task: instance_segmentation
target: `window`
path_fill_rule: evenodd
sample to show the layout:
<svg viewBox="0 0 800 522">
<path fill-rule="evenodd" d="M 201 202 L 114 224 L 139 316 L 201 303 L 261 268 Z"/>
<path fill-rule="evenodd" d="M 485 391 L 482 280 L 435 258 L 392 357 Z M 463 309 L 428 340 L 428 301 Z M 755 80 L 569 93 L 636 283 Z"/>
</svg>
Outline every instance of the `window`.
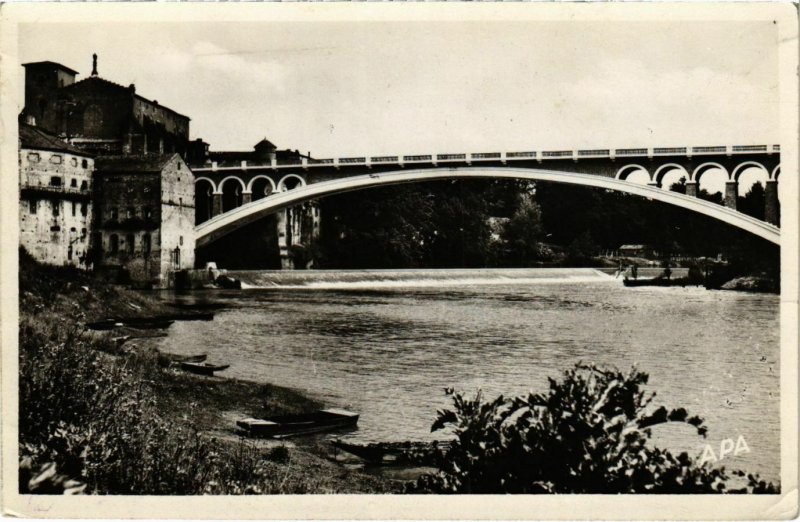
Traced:
<svg viewBox="0 0 800 522">
<path fill-rule="evenodd" d="M 82 202 L 81 205 L 81 215 L 84 217 L 86 217 L 88 212 L 87 204 L 84 202 Z"/>
<path fill-rule="evenodd" d="M 51 201 L 52 209 L 52 213 L 54 217 L 58 217 L 60 214 L 60 201 L 54 200 Z"/>
<path fill-rule="evenodd" d="M 180 170 L 181 170 L 181 165 L 180 161 L 177 165 L 177 169 Z"/>
<path fill-rule="evenodd" d="M 55 176 L 54 176 L 50 178 L 50 186 L 56 187 L 60 187 L 62 185 L 62 181 L 61 177 Z"/>
<path fill-rule="evenodd" d="M 71 166 L 73 167 L 77 167 L 77 158 L 73 157 L 72 157 L 70 161 Z"/>
<path fill-rule="evenodd" d="M 179 238 L 179 242 L 180 246 L 183 246 L 184 242 L 182 234 Z"/>
<path fill-rule="evenodd" d="M 109 239 L 109 249 L 112 254 L 117 254 L 119 249 L 119 240 L 117 235 L 116 234 L 112 234 Z"/>
<path fill-rule="evenodd" d="M 28 156 L 28 161 L 31 163 L 38 163 L 40 160 L 40 156 L 39 154 L 34 152 L 29 152 L 27 158 Z"/>
<path fill-rule="evenodd" d="M 144 218 L 147 220 L 151 219 L 152 215 L 152 209 L 148 207 L 147 206 L 144 210 Z"/>
<path fill-rule="evenodd" d="M 82 228 L 81 231 L 81 240 L 83 240 L 85 239 L 87 234 L 87 230 L 86 228 Z"/>
<path fill-rule="evenodd" d="M 126 243 L 127 250 L 129 254 L 133 254 L 134 253 L 135 243 L 135 238 L 133 234 L 127 234 L 126 239 Z"/>
<path fill-rule="evenodd" d="M 150 254 L 151 250 L 151 237 L 149 234 L 145 234 L 142 241 L 144 254 L 147 256 Z"/>
<path fill-rule="evenodd" d="M 183 209 L 182 208 L 183 206 L 182 199 L 182 198 L 179 198 L 179 208 Z"/>
<path fill-rule="evenodd" d="M 80 189 L 81 191 L 85 191 L 88 189 L 88 185 L 86 180 L 83 180 L 81 183 Z"/>
<path fill-rule="evenodd" d="M 136 213 L 134 208 L 132 207 L 128 207 L 126 211 L 126 215 L 127 219 L 131 219 L 135 217 Z"/>
<path fill-rule="evenodd" d="M 71 204 L 71 214 L 73 217 L 76 216 L 76 212 L 77 206 L 76 202 L 73 201 Z"/>
<path fill-rule="evenodd" d="M 36 214 L 37 210 L 37 200 L 34 199 L 29 201 L 29 212 L 32 214 Z"/>
<path fill-rule="evenodd" d="M 110 219 L 114 221 L 116 221 L 118 218 L 118 211 L 117 207 L 112 207 L 110 210 Z"/>
<path fill-rule="evenodd" d="M 88 161 L 85 159 L 83 159 L 81 163 L 82 168 L 88 168 Z"/>
<path fill-rule="evenodd" d="M 74 178 L 71 179 L 70 187 L 73 188 L 77 188 L 77 180 Z"/>
<path fill-rule="evenodd" d="M 62 156 L 57 154 L 53 154 L 50 158 L 50 163 L 55 164 L 61 164 L 62 162 Z"/>
</svg>

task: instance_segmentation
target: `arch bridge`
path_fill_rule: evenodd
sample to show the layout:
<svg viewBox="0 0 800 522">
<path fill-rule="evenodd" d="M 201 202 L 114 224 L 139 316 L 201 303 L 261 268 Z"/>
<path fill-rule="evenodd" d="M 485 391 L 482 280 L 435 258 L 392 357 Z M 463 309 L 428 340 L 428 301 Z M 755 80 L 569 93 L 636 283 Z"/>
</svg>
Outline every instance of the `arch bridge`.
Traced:
<svg viewBox="0 0 800 522">
<path fill-rule="evenodd" d="M 203 246 L 261 217 L 328 195 L 371 187 L 427 180 L 463 178 L 511 178 L 558 182 L 617 190 L 680 206 L 721 220 L 779 244 L 778 180 L 780 175 L 780 147 L 776 145 L 734 145 L 730 146 L 712 146 L 612 149 L 595 149 L 354 157 L 326 159 L 310 159 L 288 162 L 217 164 L 191 167 L 195 175 L 197 215 L 197 246 Z M 765 179 L 765 222 L 736 211 L 739 181 L 743 172 L 758 170 Z M 724 206 L 708 202 L 697 197 L 701 178 L 711 170 L 721 171 L 725 177 Z M 677 174 L 686 179 L 685 195 L 663 188 L 667 174 Z M 646 178 L 649 183 L 634 182 L 631 177 Z"/>
</svg>

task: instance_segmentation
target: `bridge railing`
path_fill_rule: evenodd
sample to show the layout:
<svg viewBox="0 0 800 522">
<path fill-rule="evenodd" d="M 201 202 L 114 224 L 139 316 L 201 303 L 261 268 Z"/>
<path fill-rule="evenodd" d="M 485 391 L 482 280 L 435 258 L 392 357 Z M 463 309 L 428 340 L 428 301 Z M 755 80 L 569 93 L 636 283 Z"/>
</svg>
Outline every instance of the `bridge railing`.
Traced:
<svg viewBox="0 0 800 522">
<path fill-rule="evenodd" d="M 714 155 L 725 154 L 780 153 L 780 144 L 772 145 L 735 145 L 676 147 L 666 147 L 601 149 L 553 150 L 498 152 L 429 154 L 381 156 L 368 156 L 316 159 L 311 158 L 272 160 L 268 162 L 226 161 L 219 163 L 215 161 L 209 165 L 192 167 L 192 171 L 216 171 L 269 168 L 273 169 L 302 167 L 306 168 L 332 165 L 338 168 L 342 165 L 354 166 L 358 165 L 419 163 L 462 162 L 469 164 L 474 161 L 499 161 L 504 163 L 508 160 L 515 161 L 536 159 L 536 161 L 573 159 L 631 157 L 640 156 L 644 157 L 682 155 Z"/>
</svg>

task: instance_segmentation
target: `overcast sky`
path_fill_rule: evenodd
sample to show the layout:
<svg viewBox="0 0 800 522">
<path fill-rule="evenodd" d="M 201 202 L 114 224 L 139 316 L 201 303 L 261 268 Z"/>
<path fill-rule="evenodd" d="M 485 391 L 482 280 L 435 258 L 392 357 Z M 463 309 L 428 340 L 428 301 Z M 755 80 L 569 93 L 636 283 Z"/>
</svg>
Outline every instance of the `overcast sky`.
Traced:
<svg viewBox="0 0 800 522">
<path fill-rule="evenodd" d="M 54 60 L 80 72 L 79 80 L 91 72 L 91 52 L 99 53 L 99 76 L 124 85 L 136 83 L 138 93 L 191 117 L 191 138 L 203 137 L 214 150 L 248 150 L 264 136 L 281 148 L 297 148 L 319 157 L 405 153 L 528 150 L 548 148 L 744 144 L 778 143 L 777 32 L 772 23 L 679 23 L 429 22 L 367 23 L 296 22 L 234 24 L 52 24 L 20 27 L 20 62 Z"/>
</svg>

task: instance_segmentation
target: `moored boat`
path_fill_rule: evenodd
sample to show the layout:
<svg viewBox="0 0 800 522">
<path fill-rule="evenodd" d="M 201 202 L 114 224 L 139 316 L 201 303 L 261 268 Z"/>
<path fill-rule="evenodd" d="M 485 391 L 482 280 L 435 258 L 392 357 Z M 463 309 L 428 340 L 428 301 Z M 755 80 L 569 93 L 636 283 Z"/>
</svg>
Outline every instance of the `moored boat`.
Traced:
<svg viewBox="0 0 800 522">
<path fill-rule="evenodd" d="M 698 282 L 692 282 L 687 278 L 681 278 L 669 279 L 657 277 L 658 278 L 640 279 L 631 279 L 627 278 L 623 280 L 624 286 L 629 287 L 652 286 L 667 287 L 682 286 L 680 287 L 691 286 L 702 286 L 702 283 Z"/>
<path fill-rule="evenodd" d="M 170 362 L 177 363 L 181 363 L 185 362 L 192 363 L 201 363 L 205 361 L 207 357 L 207 354 L 187 355 L 183 355 L 161 352 Z"/>
<path fill-rule="evenodd" d="M 205 362 L 195 362 L 185 361 L 179 363 L 181 368 L 187 371 L 198 374 L 212 376 L 215 372 L 227 369 L 231 365 L 216 365 Z"/>
<path fill-rule="evenodd" d="M 331 408 L 307 414 L 278 416 L 263 419 L 251 418 L 242 419 L 236 422 L 242 434 L 253 437 L 284 438 L 293 436 L 317 433 L 356 426 L 360 414 L 341 409 Z"/>
</svg>

